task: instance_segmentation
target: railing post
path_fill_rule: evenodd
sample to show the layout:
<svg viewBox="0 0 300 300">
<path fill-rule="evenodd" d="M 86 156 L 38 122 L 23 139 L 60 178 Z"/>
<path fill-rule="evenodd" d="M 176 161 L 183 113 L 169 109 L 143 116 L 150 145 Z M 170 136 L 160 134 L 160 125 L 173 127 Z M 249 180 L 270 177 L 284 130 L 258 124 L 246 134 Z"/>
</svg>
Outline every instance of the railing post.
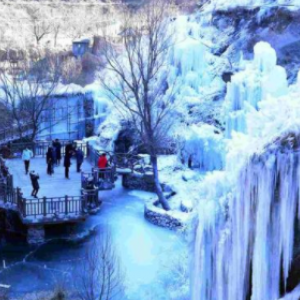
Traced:
<svg viewBox="0 0 300 300">
<path fill-rule="evenodd" d="M 7 201 L 7 184 L 6 184 L 3 182 L 1 182 L 1 189 L 3 193 L 4 202 L 6 205 Z"/>
<path fill-rule="evenodd" d="M 23 195 L 20 188 L 17 188 L 17 200 L 19 209 L 24 218 L 26 218 L 26 199 L 23 198 Z"/>
<path fill-rule="evenodd" d="M 43 198 L 43 214 L 45 218 L 47 214 L 46 207 L 46 203 L 47 201 L 45 195 Z"/>
<path fill-rule="evenodd" d="M 65 199 L 65 215 L 69 214 L 68 213 L 68 197 L 66 194 Z"/>
<path fill-rule="evenodd" d="M 87 202 L 87 194 L 85 194 L 81 196 L 81 213 L 84 214 L 84 210 Z"/>
<path fill-rule="evenodd" d="M 20 210 L 21 207 L 20 196 L 20 189 L 18 186 L 16 190 L 17 192 L 17 196 L 16 194 L 17 202 L 17 206 Z"/>
<path fill-rule="evenodd" d="M 27 204 L 26 203 L 26 199 L 23 199 L 21 195 L 21 199 L 23 206 L 22 204 L 23 208 L 23 215 L 25 219 L 26 217 L 27 214 L 26 213 L 26 208 Z"/>
</svg>

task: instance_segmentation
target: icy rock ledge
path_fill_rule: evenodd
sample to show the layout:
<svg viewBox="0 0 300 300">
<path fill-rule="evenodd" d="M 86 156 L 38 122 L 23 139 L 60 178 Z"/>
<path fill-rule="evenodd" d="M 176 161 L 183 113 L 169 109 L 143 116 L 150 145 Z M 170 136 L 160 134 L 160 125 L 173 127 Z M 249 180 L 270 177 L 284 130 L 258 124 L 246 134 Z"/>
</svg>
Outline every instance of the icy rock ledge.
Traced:
<svg viewBox="0 0 300 300">
<path fill-rule="evenodd" d="M 158 200 L 154 199 L 150 200 L 150 201 L 145 203 L 144 210 L 144 215 L 146 220 L 155 225 L 161 227 L 168 228 L 172 230 L 180 229 L 184 229 L 186 226 L 190 218 L 191 217 L 189 213 L 180 211 L 176 211 L 172 210 L 170 211 L 166 211 L 158 206 Z"/>
</svg>

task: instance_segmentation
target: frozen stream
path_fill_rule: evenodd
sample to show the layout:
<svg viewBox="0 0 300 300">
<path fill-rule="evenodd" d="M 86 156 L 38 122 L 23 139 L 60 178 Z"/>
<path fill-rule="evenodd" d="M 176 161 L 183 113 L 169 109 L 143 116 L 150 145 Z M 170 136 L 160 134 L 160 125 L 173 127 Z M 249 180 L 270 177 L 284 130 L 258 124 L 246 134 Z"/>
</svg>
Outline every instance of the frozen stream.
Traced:
<svg viewBox="0 0 300 300">
<path fill-rule="evenodd" d="M 20 295 L 34 291 L 50 290 L 60 284 L 71 285 L 76 277 L 76 263 L 80 261 L 87 247 L 91 240 L 91 236 L 96 235 L 103 227 L 109 227 L 126 273 L 127 293 L 129 299 L 139 299 L 139 295 L 146 293 L 153 288 L 160 289 L 157 280 L 166 280 L 168 267 L 172 262 L 172 258 L 175 253 L 179 255 L 184 251 L 185 247 L 181 234 L 157 227 L 144 220 L 143 211 L 144 199 L 152 197 L 151 193 L 123 190 L 119 180 L 117 186 L 113 191 L 100 192 L 100 196 L 103 201 L 102 210 L 96 215 L 91 216 L 83 223 L 71 229 L 73 238 L 86 236 L 80 242 L 64 238 L 65 234 L 59 230 L 59 234 L 56 232 L 49 236 L 49 241 L 43 245 L 32 247 L 22 245 L 16 246 L 6 246 L 1 249 L 1 261 L 5 258 L 7 269 L 0 271 L 0 283 L 11 284 L 11 293 Z M 38 164 L 35 168 L 38 170 Z M 40 174 L 45 171 L 41 170 Z"/>
</svg>

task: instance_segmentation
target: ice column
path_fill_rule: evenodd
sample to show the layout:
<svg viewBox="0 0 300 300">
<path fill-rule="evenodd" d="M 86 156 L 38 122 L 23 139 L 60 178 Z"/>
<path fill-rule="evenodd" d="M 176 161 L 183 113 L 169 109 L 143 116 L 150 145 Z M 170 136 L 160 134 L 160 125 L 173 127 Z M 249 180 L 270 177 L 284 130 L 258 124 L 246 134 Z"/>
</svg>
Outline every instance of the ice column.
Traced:
<svg viewBox="0 0 300 300">
<path fill-rule="evenodd" d="M 264 299 L 275 300 L 280 299 L 280 283 L 282 279 L 286 282 L 293 255 L 294 239 L 294 228 L 296 220 L 299 216 L 297 209 L 300 204 L 299 198 L 300 168 L 299 162 L 300 154 L 283 148 L 281 145 L 276 152 L 268 152 L 259 156 L 253 156 L 240 174 L 233 196 L 229 201 L 226 213 L 219 213 L 219 217 L 212 213 L 210 219 L 199 212 L 199 223 L 197 231 L 195 247 L 194 280 L 193 291 L 193 300 L 260 300 Z"/>
<path fill-rule="evenodd" d="M 288 86 L 287 77 L 285 69 L 277 65 L 277 59 L 275 50 L 267 43 L 261 42 L 254 47 L 254 61 L 246 63 L 246 69 L 232 76 L 232 81 L 228 84 L 228 88 L 225 105 L 227 112 L 226 133 L 226 137 L 230 138 L 233 131 L 247 133 L 246 118 L 246 114 L 253 109 L 259 110 L 259 103 L 270 96 L 278 97 L 287 94 L 288 90 Z"/>
</svg>

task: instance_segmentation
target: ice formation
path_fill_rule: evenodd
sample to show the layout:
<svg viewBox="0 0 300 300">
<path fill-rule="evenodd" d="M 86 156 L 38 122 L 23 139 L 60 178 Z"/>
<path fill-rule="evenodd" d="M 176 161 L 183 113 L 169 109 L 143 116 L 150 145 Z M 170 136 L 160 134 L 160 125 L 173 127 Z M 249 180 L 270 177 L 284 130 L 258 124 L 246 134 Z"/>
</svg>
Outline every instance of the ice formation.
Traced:
<svg viewBox="0 0 300 300">
<path fill-rule="evenodd" d="M 190 126 L 185 130 L 185 134 L 183 143 L 182 148 L 180 152 L 180 157 L 186 164 L 190 163 L 192 168 L 193 167 L 199 168 L 202 171 L 208 171 L 219 170 L 223 169 L 224 165 L 224 161 L 225 145 L 223 135 L 218 129 L 211 125 L 206 124 L 202 124 L 198 126 L 194 124 Z"/>
<path fill-rule="evenodd" d="M 288 90 L 288 86 L 286 72 L 281 66 L 276 65 L 277 61 L 275 50 L 268 44 L 264 42 L 259 42 L 254 49 L 254 61 L 250 63 L 246 64 L 245 70 L 234 75 L 230 83 L 228 83 L 228 90 L 226 98 L 227 109 L 226 136 L 229 139 L 232 135 L 232 131 L 247 133 L 246 115 L 249 111 L 254 109 L 258 110 L 260 102 L 270 96 L 277 97 L 287 94 Z"/>
<path fill-rule="evenodd" d="M 286 285 L 293 257 L 296 220 L 300 218 L 300 201 L 299 194 L 300 172 L 300 155 L 298 151 L 300 126 L 299 82 L 288 89 L 284 70 L 276 66 L 276 57 L 274 51 L 266 43 L 259 43 L 255 48 L 254 62 L 248 63 L 245 70 L 235 76 L 227 97 L 227 104 L 231 104 L 230 116 L 234 110 L 243 115 L 243 121 L 247 129 L 238 134 L 232 131 L 233 139 L 228 141 L 229 150 L 226 161 L 226 170 L 223 176 L 211 174 L 203 183 L 206 187 L 199 205 L 199 215 L 195 243 L 195 259 L 193 277 L 192 300 L 260 300 L 264 299 L 277 300 L 281 295 L 280 287 Z M 292 299 L 298 299 L 300 293 L 296 289 Z M 268 82 L 273 77 L 273 88 Z M 252 79 L 257 79 L 256 84 L 252 85 Z M 258 87 L 261 92 L 255 92 Z M 223 178 L 227 180 L 225 186 Z"/>
</svg>

